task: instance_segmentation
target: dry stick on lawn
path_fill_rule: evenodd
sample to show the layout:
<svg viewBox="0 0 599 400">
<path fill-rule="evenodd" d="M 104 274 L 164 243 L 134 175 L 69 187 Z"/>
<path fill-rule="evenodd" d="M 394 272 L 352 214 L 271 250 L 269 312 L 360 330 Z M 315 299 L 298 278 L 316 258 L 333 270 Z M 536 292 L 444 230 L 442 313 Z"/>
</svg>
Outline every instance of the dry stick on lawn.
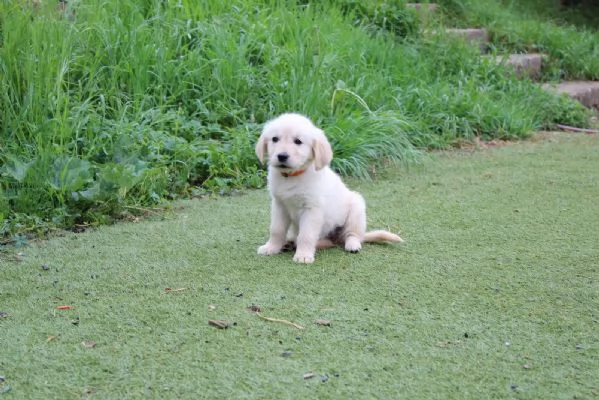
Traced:
<svg viewBox="0 0 599 400">
<path fill-rule="evenodd" d="M 162 294 L 166 294 L 176 292 L 180 292 L 188 289 L 186 288 L 179 288 L 177 289 L 165 288 L 165 292 Z"/>
<path fill-rule="evenodd" d="M 567 125 L 557 124 L 556 126 L 561 129 L 567 131 L 575 132 L 579 132 L 593 134 L 599 134 L 599 130 L 590 129 L 573 127 Z"/>
<path fill-rule="evenodd" d="M 265 321 L 276 322 L 286 324 L 294 327 L 300 330 L 304 330 L 304 327 L 302 326 L 286 320 L 266 317 L 257 312 L 254 313 L 259 316 L 262 319 L 267 320 Z"/>
</svg>

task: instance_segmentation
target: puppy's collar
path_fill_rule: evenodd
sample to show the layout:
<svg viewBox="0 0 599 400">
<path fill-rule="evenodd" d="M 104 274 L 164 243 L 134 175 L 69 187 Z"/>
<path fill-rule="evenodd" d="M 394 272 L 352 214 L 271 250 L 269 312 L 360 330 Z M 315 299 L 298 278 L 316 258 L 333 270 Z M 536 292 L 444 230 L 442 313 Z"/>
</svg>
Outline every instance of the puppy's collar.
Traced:
<svg viewBox="0 0 599 400">
<path fill-rule="evenodd" d="M 290 173 L 281 173 L 283 177 L 294 177 L 302 175 L 306 170 L 304 169 L 302 170 L 298 170 L 294 172 Z"/>
</svg>

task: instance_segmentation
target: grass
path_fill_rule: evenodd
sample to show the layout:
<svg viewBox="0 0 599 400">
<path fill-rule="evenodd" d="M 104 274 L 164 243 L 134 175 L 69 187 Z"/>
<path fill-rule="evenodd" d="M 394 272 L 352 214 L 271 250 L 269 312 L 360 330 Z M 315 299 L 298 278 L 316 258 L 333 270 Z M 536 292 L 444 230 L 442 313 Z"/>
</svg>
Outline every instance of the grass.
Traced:
<svg viewBox="0 0 599 400">
<path fill-rule="evenodd" d="M 401 164 L 415 158 L 419 149 L 443 149 L 476 137 L 509 139 L 522 138 L 536 130 L 560 124 L 587 126 L 588 114 L 578 103 L 546 93 L 530 80 L 517 81 L 503 66 L 481 60 L 477 49 L 442 37 L 425 37 L 415 12 L 405 9 L 403 1 L 358 2 L 351 0 L 316 2 L 239 0 L 220 4 L 213 1 L 183 1 L 175 2 L 126 0 L 106 3 L 71 1 L 67 12 L 59 12 L 51 0 L 35 7 L 26 2 L 0 1 L 0 232 L 2 243 L 18 243 L 57 229 L 110 223 L 139 210 L 201 193 L 227 193 L 242 188 L 262 186 L 264 173 L 251 153 L 262 122 L 286 110 L 306 113 L 328 132 L 338 155 L 334 166 L 346 175 L 365 177 L 377 160 L 390 159 Z M 461 17 L 460 22 L 483 21 L 492 27 L 497 47 L 542 46 L 557 60 L 545 75 L 545 80 L 561 76 L 594 78 L 598 76 L 596 31 L 571 29 L 547 22 L 532 24 L 507 6 L 493 18 L 486 12 L 497 9 L 490 0 Z M 442 29 L 443 16 L 430 27 Z"/>
<path fill-rule="evenodd" d="M 265 190 L 247 191 L 244 195 L 178 202 L 172 212 L 137 222 L 100 227 L 81 234 L 70 234 L 3 252 L 0 268 L 0 310 L 10 315 L 0 319 L 2 346 L 0 391 L 8 398 L 325 398 L 401 398 L 592 399 L 599 394 L 596 372 L 599 367 L 598 319 L 599 255 L 596 238 L 599 167 L 597 137 L 560 134 L 524 143 L 471 152 L 432 153 L 410 168 L 382 170 L 374 181 L 350 180 L 350 186 L 364 193 L 369 206 L 369 225 L 399 231 L 408 242 L 403 245 L 369 245 L 357 256 L 334 249 L 319 252 L 314 266 L 294 265 L 291 254 L 259 258 L 255 248 L 268 238 L 268 196 Z M 262 320 L 246 309 L 253 304 L 261 305 L 264 316 L 290 320 L 305 326 L 304 330 Z M 223 319 L 235 325 L 222 331 L 208 325 L 210 319 Z M 314 325 L 315 319 L 330 319 L 331 327 Z M 86 349 L 81 343 L 89 339 L 97 345 Z M 75 306 L 73 310 L 56 310 L 59 305 Z M 303 377 L 309 371 L 316 377 L 304 381 Z M 165 294 L 165 288 L 186 289 Z"/>
</svg>

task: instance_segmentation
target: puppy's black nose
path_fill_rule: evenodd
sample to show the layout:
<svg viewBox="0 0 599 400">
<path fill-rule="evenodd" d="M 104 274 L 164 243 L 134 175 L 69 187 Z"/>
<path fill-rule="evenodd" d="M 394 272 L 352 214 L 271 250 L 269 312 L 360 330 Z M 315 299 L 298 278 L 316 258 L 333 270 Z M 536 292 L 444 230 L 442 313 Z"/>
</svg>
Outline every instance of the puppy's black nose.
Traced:
<svg viewBox="0 0 599 400">
<path fill-rule="evenodd" d="M 277 155 L 278 161 L 282 163 L 286 162 L 289 158 L 289 154 L 285 152 L 281 153 L 280 153 Z"/>
</svg>

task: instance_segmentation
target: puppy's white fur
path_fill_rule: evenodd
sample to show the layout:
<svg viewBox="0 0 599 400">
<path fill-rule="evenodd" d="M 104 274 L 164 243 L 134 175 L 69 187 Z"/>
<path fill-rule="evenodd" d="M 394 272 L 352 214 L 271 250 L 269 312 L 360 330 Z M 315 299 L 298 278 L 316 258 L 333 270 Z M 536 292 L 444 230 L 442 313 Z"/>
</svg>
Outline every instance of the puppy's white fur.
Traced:
<svg viewBox="0 0 599 400">
<path fill-rule="evenodd" d="M 318 128 L 307 118 L 299 114 L 287 113 L 267 122 L 256 145 L 256 153 L 261 162 L 268 162 L 268 183 L 272 201 L 271 211 L 270 237 L 267 243 L 257 249 L 259 254 L 268 255 L 279 253 L 290 240 L 297 247 L 293 260 L 302 263 L 314 263 L 315 252 L 317 248 L 331 247 L 336 244 L 343 244 L 346 251 L 353 252 L 360 252 L 363 242 L 403 242 L 399 236 L 383 230 L 366 232 L 366 222 L 365 201 L 361 195 L 348 189 L 337 174 L 328 167 L 333 155 L 331 147 L 323 131 Z"/>
</svg>

